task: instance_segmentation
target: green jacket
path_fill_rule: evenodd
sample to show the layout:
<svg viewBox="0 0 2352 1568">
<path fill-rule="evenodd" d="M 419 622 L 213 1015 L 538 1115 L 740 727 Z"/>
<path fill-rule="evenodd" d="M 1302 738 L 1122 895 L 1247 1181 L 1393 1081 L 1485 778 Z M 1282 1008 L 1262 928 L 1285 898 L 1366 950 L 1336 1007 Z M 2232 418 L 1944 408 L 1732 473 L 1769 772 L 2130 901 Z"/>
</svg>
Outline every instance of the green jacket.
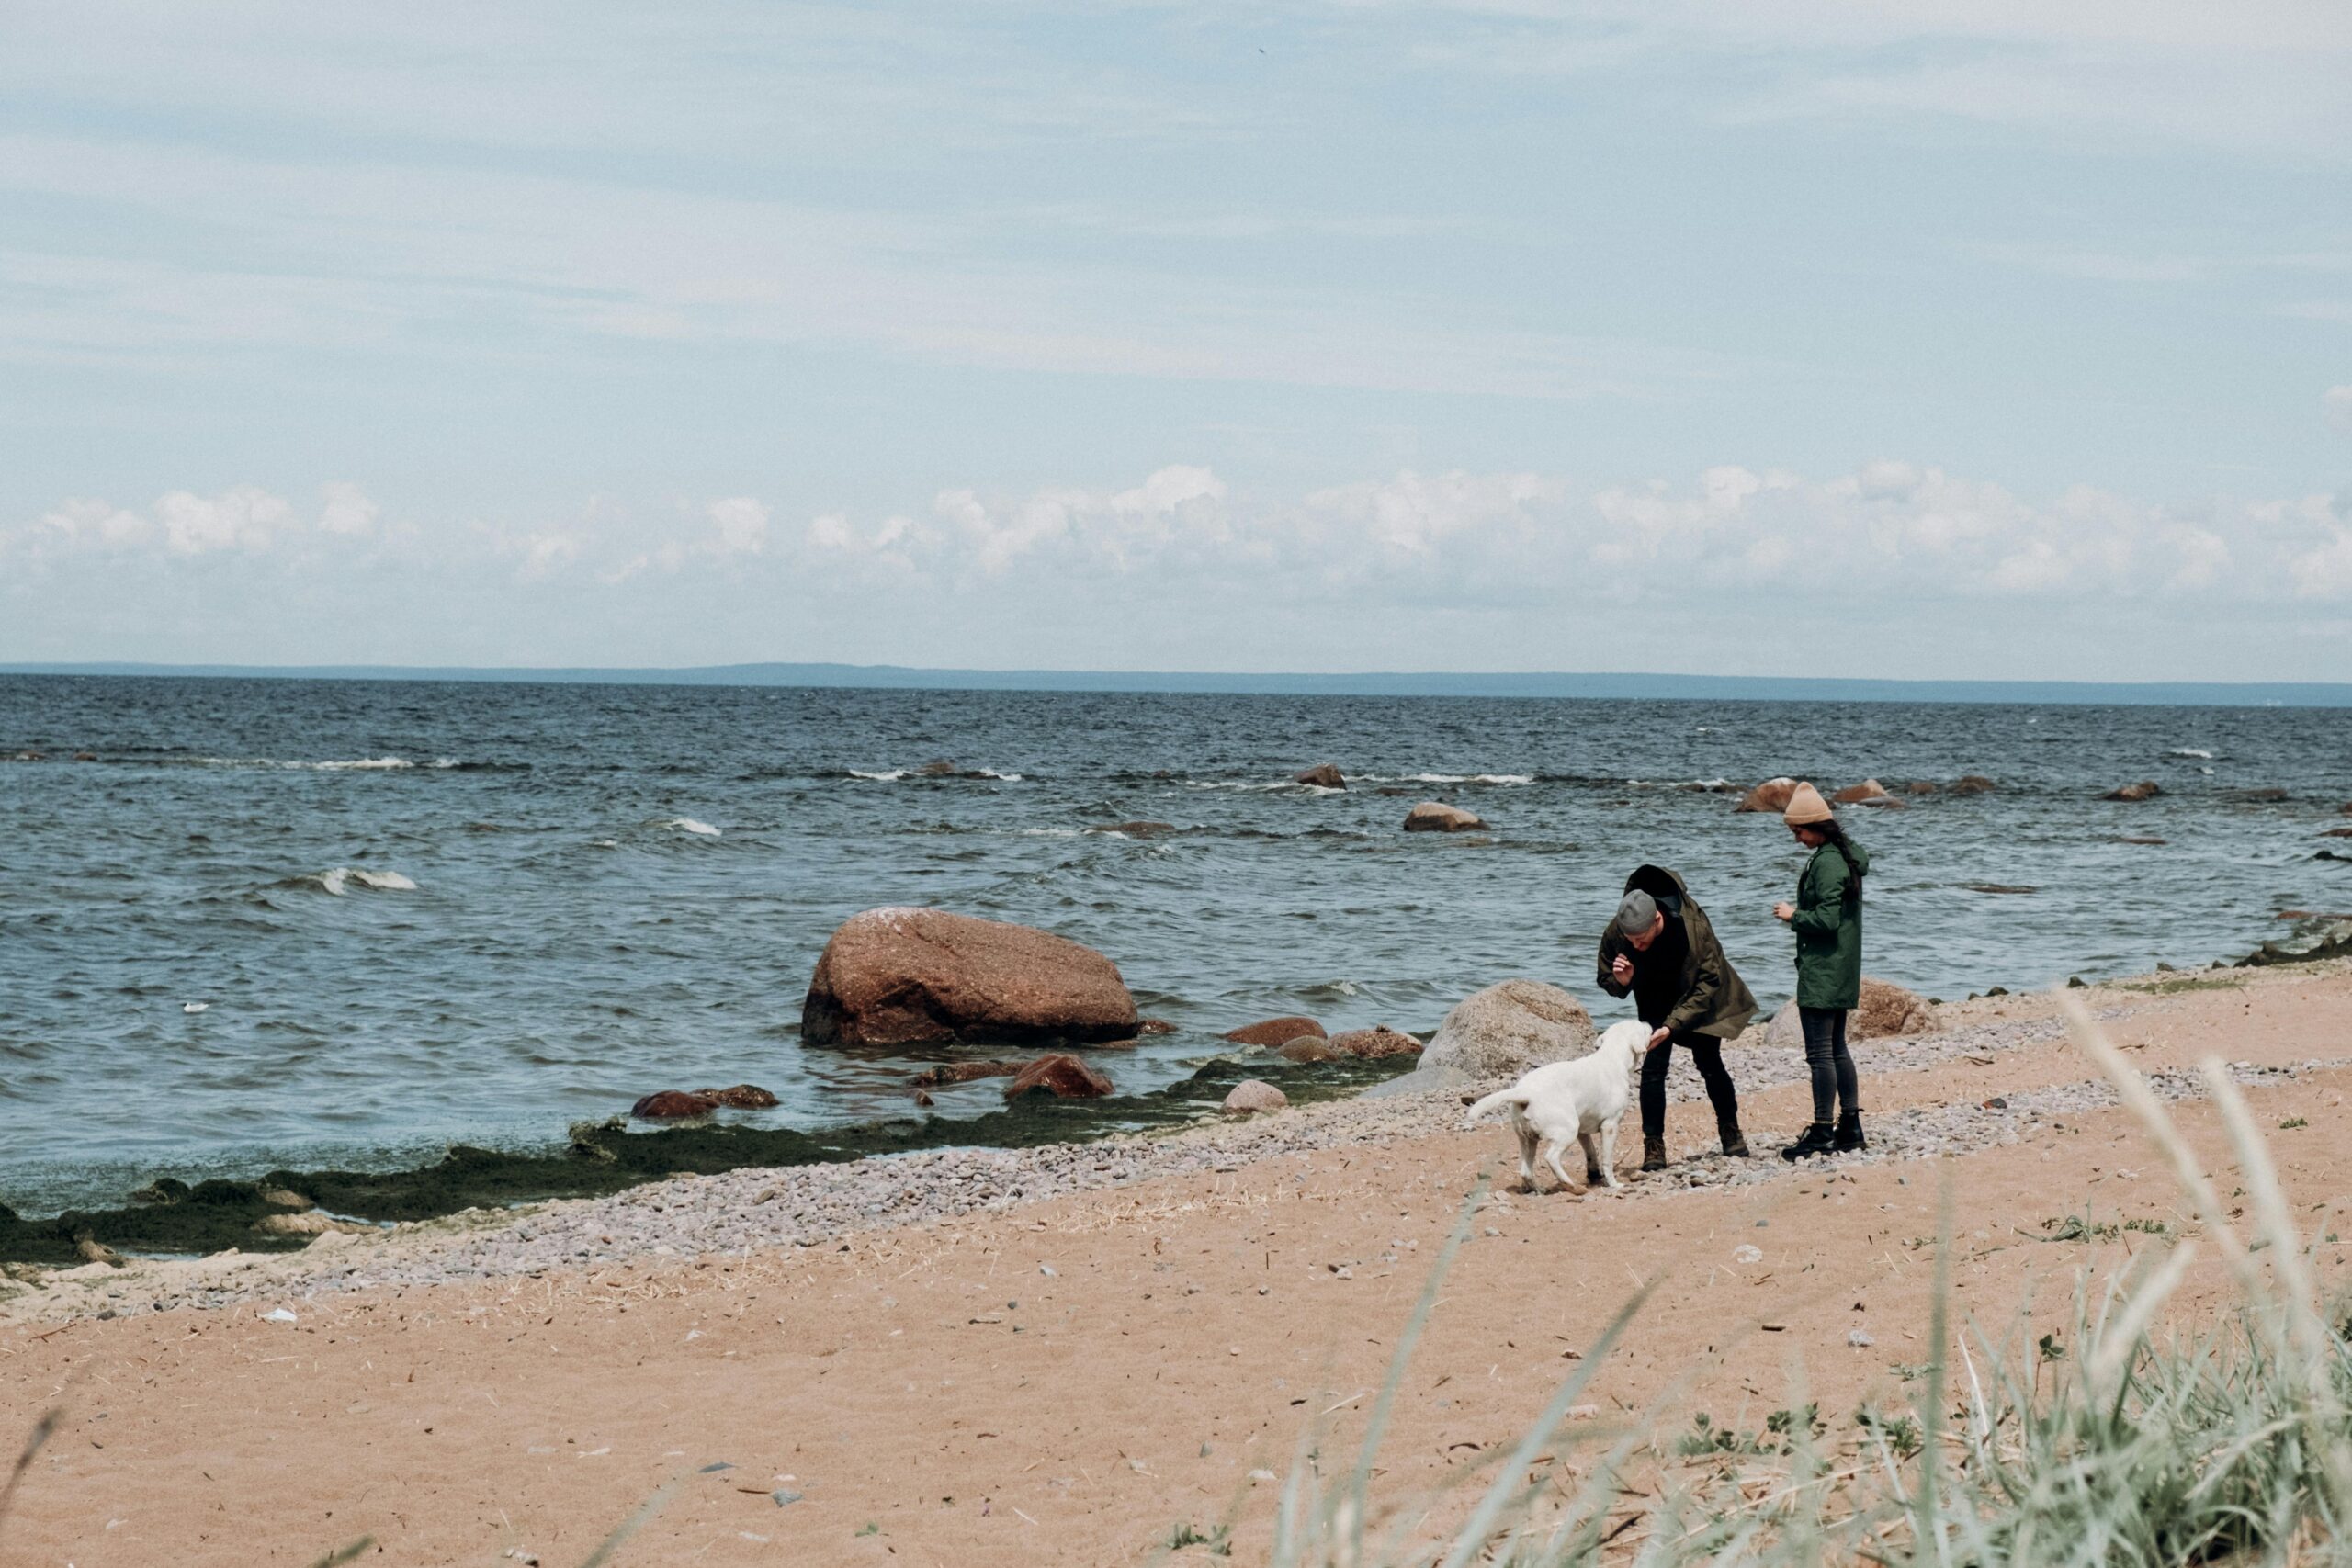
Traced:
<svg viewBox="0 0 2352 1568">
<path fill-rule="evenodd" d="M 1794 916 L 1789 923 L 1794 932 L 1798 1005 L 1804 1008 L 1851 1009 L 1859 1005 L 1861 973 L 1861 899 L 1856 874 L 1867 873 L 1871 856 L 1859 845 L 1849 845 L 1853 863 L 1834 844 L 1825 844 L 1814 851 L 1800 877 Z"/>
<path fill-rule="evenodd" d="M 1669 920 L 1680 919 L 1686 940 L 1678 1000 L 1663 1019 L 1644 1021 L 1679 1032 L 1691 1032 L 1726 1040 L 1738 1036 L 1758 1010 L 1755 998 L 1729 962 L 1704 913 L 1690 896 L 1680 876 L 1666 868 L 1645 864 L 1630 874 L 1624 889 L 1648 891 Z M 1622 953 L 1633 960 L 1637 969 L 1645 956 L 1621 935 L 1612 918 L 1600 942 L 1597 980 L 1600 987 L 1612 997 L 1623 998 L 1635 987 L 1617 983 L 1611 972 L 1612 960 Z"/>
</svg>

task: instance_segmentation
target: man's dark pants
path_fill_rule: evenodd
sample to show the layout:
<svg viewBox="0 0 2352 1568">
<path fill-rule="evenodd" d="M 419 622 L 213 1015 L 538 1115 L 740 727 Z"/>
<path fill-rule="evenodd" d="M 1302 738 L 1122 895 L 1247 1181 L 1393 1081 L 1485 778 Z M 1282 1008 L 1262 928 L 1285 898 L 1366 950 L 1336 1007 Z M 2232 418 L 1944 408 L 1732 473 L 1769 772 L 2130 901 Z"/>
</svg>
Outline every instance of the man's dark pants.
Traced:
<svg viewBox="0 0 2352 1568">
<path fill-rule="evenodd" d="M 1720 1127 L 1735 1125 L 1737 1120 L 1737 1097 L 1733 1081 L 1722 1061 L 1722 1042 L 1712 1036 L 1679 1031 L 1671 1035 L 1668 1043 L 1647 1052 L 1642 1062 L 1639 1100 L 1645 1138 L 1663 1138 L 1667 1078 L 1672 1055 L 1678 1047 L 1688 1051 L 1703 1082 Z"/>
</svg>

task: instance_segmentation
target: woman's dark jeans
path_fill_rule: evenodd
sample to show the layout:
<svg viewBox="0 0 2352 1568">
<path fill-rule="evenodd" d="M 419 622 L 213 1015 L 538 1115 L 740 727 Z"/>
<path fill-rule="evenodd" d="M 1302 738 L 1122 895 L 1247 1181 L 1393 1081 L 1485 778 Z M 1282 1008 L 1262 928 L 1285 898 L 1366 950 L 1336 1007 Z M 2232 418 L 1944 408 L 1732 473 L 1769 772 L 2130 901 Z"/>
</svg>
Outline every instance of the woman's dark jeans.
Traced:
<svg viewBox="0 0 2352 1568">
<path fill-rule="evenodd" d="M 1709 1036 L 1679 1031 L 1664 1044 L 1645 1054 L 1641 1066 L 1639 1100 L 1643 1128 L 1645 1138 L 1663 1138 L 1667 1081 L 1671 1055 L 1678 1046 L 1687 1050 L 1705 1086 L 1721 1129 L 1737 1125 L 1737 1097 L 1732 1078 L 1723 1064 L 1721 1040 Z"/>
<path fill-rule="evenodd" d="M 1859 1113 L 1858 1078 L 1846 1040 L 1848 1010 L 1799 1008 L 1799 1015 L 1811 1077 L 1815 1122 L 1830 1125 L 1836 1119 L 1840 1105 L 1847 1113 Z"/>
</svg>

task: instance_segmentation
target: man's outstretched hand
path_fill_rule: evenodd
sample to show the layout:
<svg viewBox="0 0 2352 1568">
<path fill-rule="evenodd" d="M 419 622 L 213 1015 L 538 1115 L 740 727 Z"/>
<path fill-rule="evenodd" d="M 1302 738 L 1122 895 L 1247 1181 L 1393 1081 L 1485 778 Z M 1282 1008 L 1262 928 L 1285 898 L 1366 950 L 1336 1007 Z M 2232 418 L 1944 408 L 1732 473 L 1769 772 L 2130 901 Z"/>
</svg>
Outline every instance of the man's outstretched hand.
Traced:
<svg viewBox="0 0 2352 1568">
<path fill-rule="evenodd" d="M 1671 1037 L 1671 1030 L 1661 1027 L 1654 1030 L 1646 1048 L 1653 1051 L 1668 1043 Z"/>
<path fill-rule="evenodd" d="M 1629 957 L 1622 953 L 1612 957 L 1611 972 L 1612 977 L 1618 985 L 1630 985 L 1634 979 L 1634 966 Z"/>
</svg>

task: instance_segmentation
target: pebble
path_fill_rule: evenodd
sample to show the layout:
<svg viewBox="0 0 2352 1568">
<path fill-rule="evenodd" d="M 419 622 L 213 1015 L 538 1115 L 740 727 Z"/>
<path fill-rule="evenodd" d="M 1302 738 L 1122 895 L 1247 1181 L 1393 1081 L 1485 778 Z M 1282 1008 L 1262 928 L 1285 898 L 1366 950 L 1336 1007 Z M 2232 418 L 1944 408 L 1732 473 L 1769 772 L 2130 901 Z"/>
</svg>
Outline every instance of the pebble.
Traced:
<svg viewBox="0 0 2352 1568">
<path fill-rule="evenodd" d="M 434 1222 L 349 1237 L 345 1245 L 270 1259 L 248 1278 L 217 1274 L 124 1310 L 216 1307 L 263 1298 L 533 1275 L 662 1257 L 693 1261 L 794 1245 L 840 1247 L 860 1232 L 1005 1211 L 1024 1202 L 1185 1175 L 1216 1173 L 1295 1154 L 1346 1149 L 1453 1130 L 1462 1113 L 1459 1089 L 1313 1104 L 1274 1118 L 1022 1149 L 961 1147 L 854 1162 L 677 1177 L 599 1199 L 547 1202 L 515 1224 Z M 2112 1106 L 2115 1094 L 2102 1079 L 2008 1094 L 2005 1109 L 1963 1102 L 1871 1116 L 1869 1152 L 1820 1161 L 1812 1171 L 1932 1158 L 1948 1152 L 2018 1144 L 2030 1124 Z M 2054 1019 L 1991 1021 L 1938 1034 L 1870 1042 L 1872 1070 L 1898 1071 L 2056 1040 L 2065 1028 Z M 1783 1161 L 1692 1157 L 1627 1184 L 1626 1195 L 1754 1186 L 1791 1175 Z M 1742 1089 L 1758 1090 L 1804 1080 L 1807 1072 L 1799 1053 L 1736 1043 L 1724 1054 Z M 2194 1071 L 2154 1074 L 2151 1085 L 2167 1100 L 2203 1096 Z M 2255 1084 L 2341 1063 L 2313 1060 L 2296 1068 L 2239 1069 L 2240 1080 Z M 1703 1094 L 1696 1082 L 1674 1083 L 1669 1097 L 1692 1101 Z M 1511 1212 L 1497 1194 L 1494 1213 Z"/>
</svg>

